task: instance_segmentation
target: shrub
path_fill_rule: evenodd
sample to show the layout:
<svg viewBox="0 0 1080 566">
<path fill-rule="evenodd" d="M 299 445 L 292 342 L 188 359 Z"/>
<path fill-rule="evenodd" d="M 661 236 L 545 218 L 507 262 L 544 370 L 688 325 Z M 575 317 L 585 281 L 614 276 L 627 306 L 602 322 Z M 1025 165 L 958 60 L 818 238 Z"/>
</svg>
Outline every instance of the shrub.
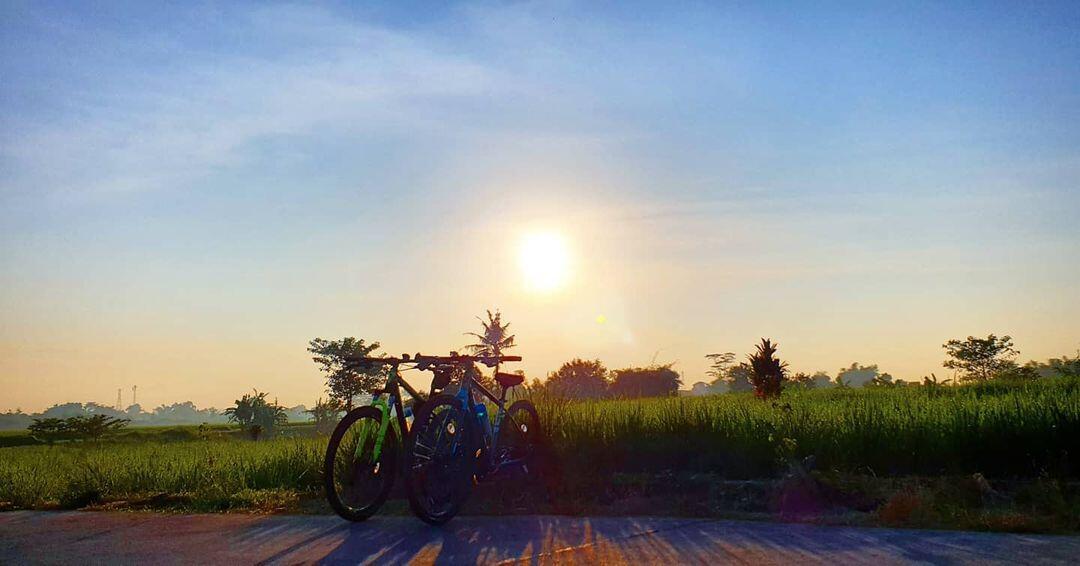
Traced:
<svg viewBox="0 0 1080 566">
<path fill-rule="evenodd" d="M 787 370 L 787 364 L 776 358 L 777 346 L 767 339 L 763 338 L 755 353 L 748 358 L 751 371 L 750 377 L 756 396 L 763 399 L 779 397 Z"/>
</svg>

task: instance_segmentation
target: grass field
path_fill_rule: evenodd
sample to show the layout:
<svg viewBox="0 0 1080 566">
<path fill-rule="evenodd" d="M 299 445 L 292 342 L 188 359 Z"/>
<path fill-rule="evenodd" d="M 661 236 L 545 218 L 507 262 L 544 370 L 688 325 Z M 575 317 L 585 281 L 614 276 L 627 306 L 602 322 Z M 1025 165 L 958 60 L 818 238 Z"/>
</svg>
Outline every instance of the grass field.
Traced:
<svg viewBox="0 0 1080 566">
<path fill-rule="evenodd" d="M 582 402 L 540 401 L 541 420 L 550 436 L 554 494 L 558 500 L 581 503 L 620 497 L 636 484 L 638 493 L 653 491 L 656 477 L 688 493 L 716 493 L 716 485 L 759 479 L 777 480 L 795 472 L 810 473 L 808 457 L 813 456 L 813 473 L 829 478 L 901 478 L 967 477 L 976 472 L 1000 482 L 1021 479 L 1069 483 L 1080 470 L 1076 440 L 1080 435 L 1080 379 L 1052 379 L 1023 383 L 994 383 L 962 387 L 789 391 L 777 402 L 762 402 L 748 395 L 730 394 L 711 397 Z M 253 442 L 222 428 L 170 427 L 160 430 L 132 429 L 119 441 L 0 448 L 0 506 L 11 508 L 76 508 L 90 503 L 126 500 L 157 508 L 174 504 L 194 510 L 279 509 L 304 498 L 318 498 L 325 438 L 312 437 L 307 429 L 294 426 L 286 438 Z M 1054 496 L 1058 511 L 1070 514 L 1075 507 L 1059 489 Z"/>
</svg>

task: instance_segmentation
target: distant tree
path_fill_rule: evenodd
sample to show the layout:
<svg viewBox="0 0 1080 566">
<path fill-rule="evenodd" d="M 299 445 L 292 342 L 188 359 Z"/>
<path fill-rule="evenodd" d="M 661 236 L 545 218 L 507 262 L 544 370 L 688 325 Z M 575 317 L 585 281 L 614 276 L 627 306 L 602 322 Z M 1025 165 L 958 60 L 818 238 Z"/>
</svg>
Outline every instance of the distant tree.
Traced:
<svg viewBox="0 0 1080 566">
<path fill-rule="evenodd" d="M 514 347 L 515 336 L 508 334 L 509 323 L 501 323 L 501 313 L 498 309 L 493 313 L 487 310 L 487 322 L 477 316 L 483 327 L 483 333 L 469 332 L 465 335 L 476 337 L 478 341 L 472 344 L 466 345 L 465 348 L 477 356 L 489 356 L 493 357 L 502 355 L 504 351 Z"/>
<path fill-rule="evenodd" d="M 751 372 L 750 379 L 755 391 L 756 396 L 763 399 L 774 398 L 780 395 L 787 372 L 787 364 L 776 357 L 777 345 L 764 338 L 756 348 L 756 352 L 748 357 Z"/>
<path fill-rule="evenodd" d="M 98 440 L 105 436 L 116 432 L 125 426 L 130 421 L 126 419 L 120 419 L 101 414 L 87 416 L 74 416 L 63 419 L 57 418 L 37 418 L 27 429 L 34 438 L 50 444 L 56 441 L 63 440 L 88 439 Z"/>
<path fill-rule="evenodd" d="M 380 365 L 370 364 L 358 364 L 349 358 L 371 357 L 381 346 L 379 342 L 365 343 L 364 339 L 346 337 L 339 340 L 330 341 L 320 338 L 311 339 L 307 350 L 314 355 L 312 359 L 327 377 L 326 385 L 330 398 L 338 401 L 348 410 L 352 409 L 354 397 L 367 392 L 371 392 L 382 386 L 386 378 L 386 368 Z"/>
<path fill-rule="evenodd" d="M 997 371 L 994 375 L 994 379 L 1017 381 L 1025 381 L 1040 379 L 1040 374 L 1037 368 L 1031 365 L 1020 366 L 1015 364 L 1010 365 Z"/>
<path fill-rule="evenodd" d="M 73 431 L 76 437 L 95 440 L 99 440 L 105 436 L 113 434 L 126 426 L 131 421 L 128 419 L 112 417 L 104 414 L 94 414 L 94 415 L 83 417 L 74 417 L 67 419 L 69 428 Z"/>
<path fill-rule="evenodd" d="M 331 434 L 336 426 L 343 407 L 338 400 L 332 399 L 324 400 L 320 397 L 313 408 L 307 411 L 311 414 L 315 423 L 316 431 L 322 434 Z"/>
<path fill-rule="evenodd" d="M 946 385 L 952 383 L 952 379 L 939 380 L 933 372 L 930 376 L 924 376 L 923 378 L 922 385 L 929 387 L 937 387 Z"/>
<path fill-rule="evenodd" d="M 880 376 L 880 371 L 876 364 L 864 366 L 854 361 L 849 368 L 841 368 L 838 372 L 836 379 L 836 384 L 841 387 L 861 387 L 872 382 Z"/>
<path fill-rule="evenodd" d="M 1078 351 L 1075 358 L 1071 358 L 1067 355 L 1060 358 L 1052 358 L 1044 362 L 1030 361 L 1023 366 L 1029 368 L 1041 377 L 1059 377 L 1080 376 L 1080 351 Z"/>
<path fill-rule="evenodd" d="M 563 364 L 557 371 L 549 375 L 543 387 L 543 391 L 557 397 L 576 399 L 593 399 L 606 396 L 608 387 L 608 371 L 599 360 L 583 360 L 579 358 Z"/>
<path fill-rule="evenodd" d="M 67 403 L 54 405 L 41 413 L 41 418 L 57 418 L 62 419 L 74 416 L 82 416 L 87 414 L 82 403 L 71 402 Z"/>
<path fill-rule="evenodd" d="M 729 392 L 744 392 L 753 390 L 753 386 L 751 381 L 752 369 L 748 363 L 743 362 L 728 369 L 728 377 L 724 381 L 728 386 Z"/>
<path fill-rule="evenodd" d="M 723 353 L 715 353 L 704 356 L 710 360 L 710 368 L 706 373 L 713 378 L 713 383 L 724 380 L 728 378 L 730 369 L 735 365 L 735 354 L 732 352 L 727 352 Z"/>
<path fill-rule="evenodd" d="M 62 440 L 70 440 L 74 438 L 74 433 L 68 425 L 67 419 L 55 418 L 35 418 L 32 423 L 26 428 L 32 437 L 40 441 L 50 444 Z"/>
<path fill-rule="evenodd" d="M 789 383 L 806 389 L 825 388 L 833 386 L 834 382 L 827 372 L 822 371 L 818 371 L 812 374 L 803 372 L 799 372 L 789 377 Z"/>
<path fill-rule="evenodd" d="M 1016 365 L 1013 360 L 1019 353 L 1014 349 L 1011 336 L 998 337 L 991 333 L 986 339 L 970 336 L 964 341 L 953 339 L 946 342 L 943 346 L 949 358 L 943 364 L 945 368 L 960 370 L 962 381 L 985 381 L 993 378 L 1000 372 L 1013 369 Z"/>
<path fill-rule="evenodd" d="M 616 397 L 625 398 L 660 397 L 677 395 L 681 382 L 679 374 L 673 370 L 670 365 L 642 368 L 626 368 L 615 371 L 609 389 L 610 394 Z"/>
<path fill-rule="evenodd" d="M 813 387 L 818 388 L 826 388 L 834 385 L 833 380 L 826 371 L 817 371 L 811 376 Z"/>
<path fill-rule="evenodd" d="M 236 422 L 256 440 L 264 433 L 272 434 L 277 427 L 287 423 L 287 418 L 283 407 L 276 403 L 272 403 L 267 400 L 267 393 L 261 393 L 254 389 L 254 394 L 246 394 L 240 399 L 236 400 L 234 406 L 226 409 L 225 413 L 231 422 Z"/>
<path fill-rule="evenodd" d="M 1047 365 L 1056 373 L 1061 376 L 1070 377 L 1080 377 L 1080 350 L 1078 350 L 1074 358 L 1069 358 L 1067 355 L 1060 358 L 1053 358 L 1048 361 Z"/>
<path fill-rule="evenodd" d="M 883 373 L 873 378 L 870 382 L 869 382 L 864 385 L 868 387 L 875 387 L 890 388 L 902 385 L 902 383 L 894 380 L 892 376 L 888 373 Z"/>
</svg>

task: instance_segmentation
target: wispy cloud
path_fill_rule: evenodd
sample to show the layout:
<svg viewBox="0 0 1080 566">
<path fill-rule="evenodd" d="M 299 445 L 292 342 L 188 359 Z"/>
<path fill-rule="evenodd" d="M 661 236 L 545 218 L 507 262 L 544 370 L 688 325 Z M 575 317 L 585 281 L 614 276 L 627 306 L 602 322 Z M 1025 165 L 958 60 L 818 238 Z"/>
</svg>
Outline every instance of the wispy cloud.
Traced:
<svg viewBox="0 0 1080 566">
<path fill-rule="evenodd" d="M 302 45 L 297 49 L 282 49 L 276 55 L 221 55 L 190 45 L 173 46 L 183 52 L 182 63 L 151 74 L 110 75 L 88 92 L 72 92 L 67 104 L 78 109 L 59 122 L 49 117 L 28 115 L 11 119 L 18 125 L 0 140 L 0 152 L 11 167 L 1 179 L 5 193 L 73 196 L 180 186 L 216 170 L 242 163 L 251 144 L 273 136 L 301 136 L 315 133 L 354 134 L 359 132 L 437 129 L 453 118 L 438 114 L 439 101 L 494 94 L 507 85 L 494 71 L 475 60 L 401 32 L 346 21 L 319 10 L 294 7 L 264 8 L 234 21 L 218 21 L 216 25 L 235 26 L 234 34 L 265 45 Z M 111 41 L 137 43 L 143 39 L 110 37 Z"/>
</svg>

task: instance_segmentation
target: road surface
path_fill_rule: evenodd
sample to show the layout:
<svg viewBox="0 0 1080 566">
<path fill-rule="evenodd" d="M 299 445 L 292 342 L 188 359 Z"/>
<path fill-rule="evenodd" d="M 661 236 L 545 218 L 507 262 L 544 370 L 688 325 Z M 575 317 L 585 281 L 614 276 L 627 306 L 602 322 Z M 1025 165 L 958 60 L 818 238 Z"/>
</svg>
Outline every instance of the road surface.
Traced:
<svg viewBox="0 0 1080 566">
<path fill-rule="evenodd" d="M 143 513 L 50 512 L 0 512 L 0 564 L 49 563 L 180 563 L 283 564 L 306 563 L 498 563 L 519 561 L 537 563 L 708 563 L 758 563 L 762 564 L 829 563 L 895 564 L 908 563 L 1010 563 L 1075 564 L 1080 558 L 1080 537 L 856 528 L 693 519 L 600 517 L 594 518 L 544 516 L 458 517 L 442 528 L 430 527 L 410 517 L 378 516 L 362 524 L 348 524 L 332 516 L 181 515 Z"/>
</svg>

